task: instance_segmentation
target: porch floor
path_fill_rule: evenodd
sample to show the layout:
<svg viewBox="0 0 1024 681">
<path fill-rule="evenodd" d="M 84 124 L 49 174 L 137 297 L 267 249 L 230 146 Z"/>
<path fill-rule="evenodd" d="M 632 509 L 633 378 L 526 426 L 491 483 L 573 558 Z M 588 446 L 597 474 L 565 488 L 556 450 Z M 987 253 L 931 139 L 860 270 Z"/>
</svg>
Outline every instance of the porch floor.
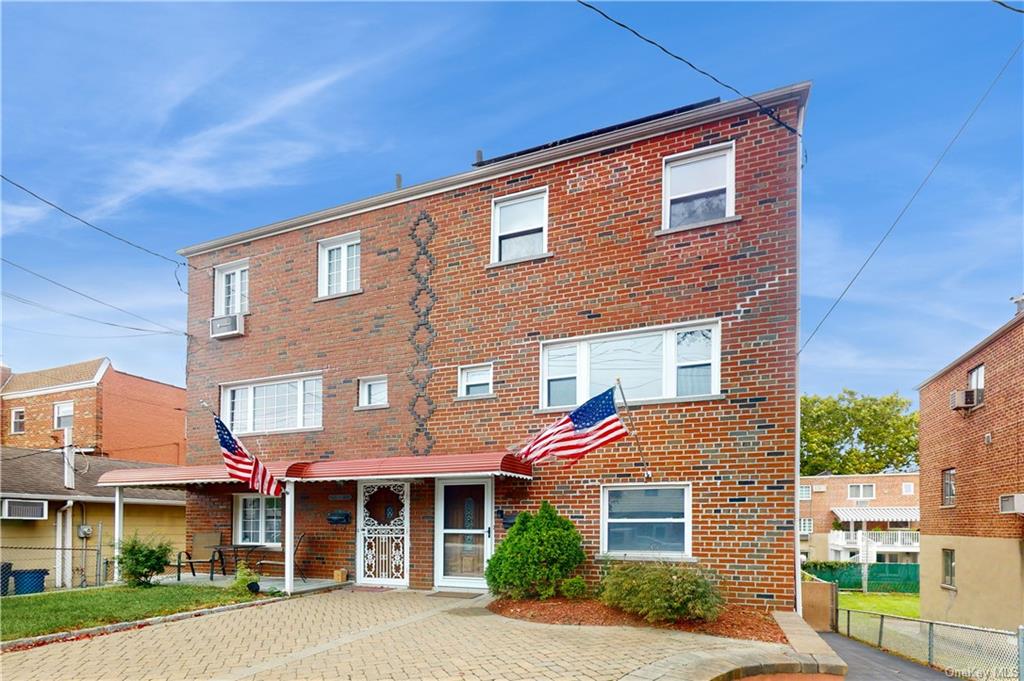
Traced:
<svg viewBox="0 0 1024 681">
<path fill-rule="evenodd" d="M 182 574 L 180 583 L 221 587 L 226 588 L 232 585 L 234 581 L 234 574 L 225 575 L 215 574 L 214 580 L 210 580 L 209 573 L 199 574 L 197 570 L 197 575 Z M 330 579 L 316 579 L 310 578 L 305 581 L 297 577 L 294 581 L 294 594 L 300 594 L 327 590 L 340 587 L 349 582 L 340 583 Z M 284 592 L 284 578 L 279 576 L 265 576 L 258 579 L 262 591 L 273 589 Z M 172 572 L 157 578 L 162 583 L 176 583 L 176 573 Z"/>
</svg>

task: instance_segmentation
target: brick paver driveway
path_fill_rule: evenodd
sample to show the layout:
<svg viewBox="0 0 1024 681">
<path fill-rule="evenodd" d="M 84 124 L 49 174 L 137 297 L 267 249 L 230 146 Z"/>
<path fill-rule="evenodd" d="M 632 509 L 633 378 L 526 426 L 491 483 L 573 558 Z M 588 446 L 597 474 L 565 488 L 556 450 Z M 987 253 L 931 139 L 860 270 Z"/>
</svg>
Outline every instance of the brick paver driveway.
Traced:
<svg viewBox="0 0 1024 681">
<path fill-rule="evenodd" d="M 497 616 L 480 607 L 484 599 L 465 600 L 427 597 L 424 593 L 401 591 L 374 593 L 340 590 L 229 612 L 7 654 L 0 657 L 3 680 L 140 679 L 543 679 L 696 678 L 679 667 L 696 664 L 709 679 L 724 660 L 785 660 L 792 653 L 788 646 L 740 641 L 644 628 L 555 626 L 522 622 Z"/>
</svg>

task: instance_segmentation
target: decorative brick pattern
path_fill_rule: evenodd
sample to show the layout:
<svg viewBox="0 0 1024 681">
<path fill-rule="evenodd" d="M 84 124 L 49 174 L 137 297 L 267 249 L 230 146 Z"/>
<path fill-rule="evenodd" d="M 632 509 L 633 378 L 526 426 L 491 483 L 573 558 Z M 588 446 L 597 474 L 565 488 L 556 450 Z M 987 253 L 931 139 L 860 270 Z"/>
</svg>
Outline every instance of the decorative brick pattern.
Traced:
<svg viewBox="0 0 1024 681">
<path fill-rule="evenodd" d="M 434 372 L 429 355 L 430 349 L 436 337 L 436 332 L 430 321 L 430 315 L 438 298 L 429 282 L 437 263 L 429 248 L 437 228 L 427 211 L 422 211 L 410 229 L 410 237 L 416 246 L 415 256 L 407 269 L 416 282 L 416 287 L 408 302 L 415 316 L 415 322 L 409 335 L 409 341 L 415 351 L 415 360 L 405 374 L 416 391 L 409 404 L 409 410 L 415 422 L 415 429 L 406 442 L 412 455 L 430 455 L 436 440 L 427 427 L 428 421 L 435 411 L 436 406 L 427 389 Z"/>
</svg>

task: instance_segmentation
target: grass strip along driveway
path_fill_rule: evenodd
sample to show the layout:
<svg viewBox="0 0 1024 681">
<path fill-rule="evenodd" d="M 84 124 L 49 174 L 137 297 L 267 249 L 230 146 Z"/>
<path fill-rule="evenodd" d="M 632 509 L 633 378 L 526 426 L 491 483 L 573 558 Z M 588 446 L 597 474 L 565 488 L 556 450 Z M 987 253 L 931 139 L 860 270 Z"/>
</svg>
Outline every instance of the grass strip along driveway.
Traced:
<svg viewBox="0 0 1024 681">
<path fill-rule="evenodd" d="M 913 618 L 920 618 L 919 594 L 887 593 L 875 593 L 839 592 L 839 607 L 845 609 L 867 611 Z"/>
<path fill-rule="evenodd" d="M 209 586 L 165 584 L 148 587 L 132 587 L 120 586 L 84 589 L 4 598 L 0 606 L 0 639 L 5 641 L 15 639 L 153 617 L 253 600 L 253 595 L 237 593 L 233 590 Z"/>
</svg>

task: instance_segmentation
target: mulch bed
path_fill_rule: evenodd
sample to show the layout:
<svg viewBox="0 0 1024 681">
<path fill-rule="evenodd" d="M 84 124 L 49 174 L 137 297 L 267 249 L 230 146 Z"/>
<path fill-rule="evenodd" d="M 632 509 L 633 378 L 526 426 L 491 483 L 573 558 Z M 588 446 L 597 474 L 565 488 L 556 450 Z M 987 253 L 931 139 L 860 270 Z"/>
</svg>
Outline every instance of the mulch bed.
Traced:
<svg viewBox="0 0 1024 681">
<path fill-rule="evenodd" d="M 640 626 L 678 630 L 710 635 L 787 644 L 787 639 L 769 611 L 746 607 L 729 605 L 715 622 L 685 621 L 666 624 L 649 624 L 640 617 L 623 612 L 592 599 L 572 600 L 561 598 L 552 598 L 545 601 L 497 599 L 487 606 L 493 613 L 512 618 L 550 624 L 616 626 Z"/>
</svg>

